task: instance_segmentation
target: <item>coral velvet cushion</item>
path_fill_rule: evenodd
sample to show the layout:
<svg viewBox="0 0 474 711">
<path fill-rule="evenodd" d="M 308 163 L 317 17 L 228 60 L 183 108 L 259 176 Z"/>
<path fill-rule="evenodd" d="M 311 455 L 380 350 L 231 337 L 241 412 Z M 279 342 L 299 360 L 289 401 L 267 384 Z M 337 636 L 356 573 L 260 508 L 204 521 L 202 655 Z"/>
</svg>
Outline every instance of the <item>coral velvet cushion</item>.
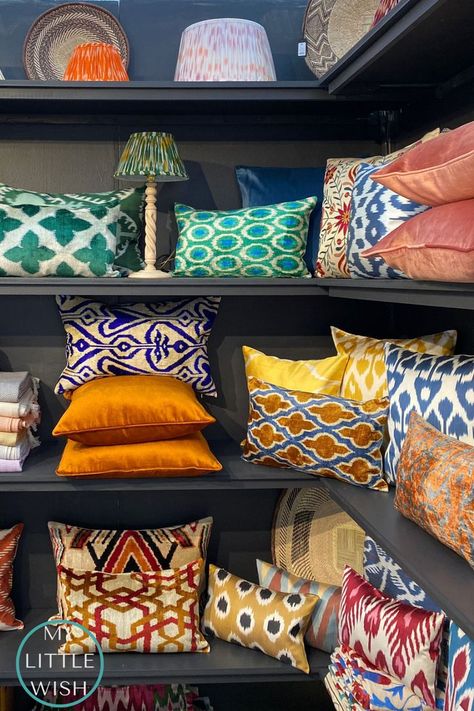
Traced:
<svg viewBox="0 0 474 711">
<path fill-rule="evenodd" d="M 257 559 L 257 567 L 260 586 L 288 594 L 296 593 L 316 595 L 319 599 L 315 607 L 304 639 L 309 646 L 331 653 L 337 645 L 339 608 L 341 595 L 341 587 L 304 579 L 291 574 L 276 566 Z"/>
<path fill-rule="evenodd" d="M 398 679 L 422 699 L 431 707 L 435 707 L 435 681 L 442 634 L 445 617 L 443 613 L 431 612 L 391 599 L 375 588 L 351 568 L 346 566 L 343 579 L 339 621 L 339 640 L 341 644 L 346 644 L 379 669 Z"/>
<path fill-rule="evenodd" d="M 408 430 L 401 451 L 397 474 L 397 483 L 395 506 L 403 515 L 412 520 L 429 533 L 461 555 L 474 567 L 474 491 L 473 484 L 474 462 L 474 447 L 449 436 L 442 434 L 414 411 L 411 414 Z"/>
<path fill-rule="evenodd" d="M 341 383 L 347 363 L 347 357 L 342 355 L 316 360 L 291 360 L 268 355 L 251 347 L 243 346 L 242 350 L 244 359 L 246 378 L 254 377 L 284 388 L 331 395 L 339 395 Z"/>
<path fill-rule="evenodd" d="M 63 590 L 66 619 L 81 624 L 94 634 L 102 650 L 106 652 L 170 653 L 193 652 L 209 652 L 209 645 L 200 630 L 199 603 L 199 589 L 205 561 L 199 559 L 179 568 L 147 573 L 137 572 L 114 574 L 95 571 L 73 570 L 58 566 L 58 577 Z M 90 637 L 80 628 L 68 626 L 66 640 L 59 651 L 65 654 L 79 654 L 95 652 L 96 648 Z"/>
<path fill-rule="evenodd" d="M 443 133 L 430 141 L 416 146 L 373 175 L 374 180 L 405 197 L 423 204 L 434 206 L 474 198 L 474 121 L 453 130 Z"/>
<path fill-rule="evenodd" d="M 387 399 L 374 400 L 363 403 L 358 403 L 333 396 L 283 389 L 251 377 L 249 381 L 250 403 L 247 437 L 244 444 L 243 459 L 258 464 L 281 467 L 290 467 L 309 474 L 334 478 L 353 484 L 387 492 L 388 487 L 382 476 L 382 458 L 381 449 L 387 417 L 388 403 Z"/>
<path fill-rule="evenodd" d="M 206 634 L 212 635 L 229 642 L 260 651 L 309 674 L 309 667 L 304 645 L 304 636 L 314 608 L 318 601 L 316 596 L 297 593 L 286 594 L 265 588 L 235 576 L 223 569 L 211 564 L 209 567 L 208 598 L 203 617 L 203 628 Z"/>
<path fill-rule="evenodd" d="M 10 596 L 13 580 L 13 563 L 16 553 L 20 536 L 23 530 L 23 524 L 20 523 L 8 529 L 0 530 L 0 631 L 4 631 L 18 629 L 22 629 L 24 625 L 20 620 L 16 619 L 15 608 Z"/>
<path fill-rule="evenodd" d="M 361 257 L 366 258 L 380 257 L 392 268 L 400 269 L 411 278 L 421 280 L 460 282 L 474 282 L 474 198 L 436 207 L 407 221 L 391 232 L 369 249 L 363 251 Z"/>
<path fill-rule="evenodd" d="M 222 469 L 221 465 L 211 452 L 206 441 L 199 431 L 178 439 L 120 445 L 88 446 L 68 439 L 56 474 L 63 477 L 126 478 L 195 476 Z"/>
<path fill-rule="evenodd" d="M 54 436 L 65 436 L 86 445 L 119 445 L 169 439 L 187 435 L 200 430 L 214 421 L 198 401 L 191 386 L 172 377 L 160 376 L 131 375 L 98 379 L 87 383 L 73 391 L 66 391 L 65 395 L 71 402 L 53 431 Z"/>
</svg>

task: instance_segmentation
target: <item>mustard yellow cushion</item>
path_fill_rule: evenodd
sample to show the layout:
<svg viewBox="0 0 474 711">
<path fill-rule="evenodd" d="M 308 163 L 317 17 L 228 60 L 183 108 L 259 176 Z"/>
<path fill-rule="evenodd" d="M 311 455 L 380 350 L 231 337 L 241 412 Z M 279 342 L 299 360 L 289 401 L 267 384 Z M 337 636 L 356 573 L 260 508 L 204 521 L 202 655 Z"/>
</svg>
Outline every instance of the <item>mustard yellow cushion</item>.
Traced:
<svg viewBox="0 0 474 711">
<path fill-rule="evenodd" d="M 452 355 L 456 344 L 457 333 L 454 329 L 430 335 L 408 339 L 378 339 L 348 333 L 333 326 L 331 330 L 334 343 L 338 354 L 348 357 L 348 361 L 342 381 L 340 396 L 362 402 L 372 399 L 386 398 L 388 394 L 385 361 L 384 356 L 384 346 L 387 342 L 416 352 L 437 355 Z"/>
<path fill-rule="evenodd" d="M 291 389 L 313 393 L 321 393 L 329 395 L 339 395 L 341 385 L 348 359 L 347 355 L 342 355 L 316 360 L 290 360 L 267 355 L 262 352 L 247 346 L 242 346 L 247 380 L 252 377 L 286 389 Z"/>
<path fill-rule="evenodd" d="M 53 431 L 54 436 L 64 436 L 87 445 L 115 445 L 176 438 L 198 431 L 215 420 L 198 401 L 191 386 L 172 377 L 164 376 L 129 375 L 97 379 L 89 382 L 72 391 L 67 391 L 65 395 L 71 402 Z"/>
<path fill-rule="evenodd" d="M 314 609 L 319 600 L 319 596 L 296 593 L 287 594 L 264 588 L 230 574 L 225 570 L 211 564 L 209 567 L 208 600 L 203 617 L 204 633 L 250 648 L 259 650 L 307 673 L 309 669 L 304 643 L 304 637 Z"/>
<path fill-rule="evenodd" d="M 106 446 L 88 446 L 68 439 L 56 474 L 67 477 L 122 478 L 197 476 L 208 472 L 221 470 L 222 466 L 211 452 L 206 441 L 201 433 L 197 432 L 175 440 L 165 440 L 153 442 Z"/>
</svg>

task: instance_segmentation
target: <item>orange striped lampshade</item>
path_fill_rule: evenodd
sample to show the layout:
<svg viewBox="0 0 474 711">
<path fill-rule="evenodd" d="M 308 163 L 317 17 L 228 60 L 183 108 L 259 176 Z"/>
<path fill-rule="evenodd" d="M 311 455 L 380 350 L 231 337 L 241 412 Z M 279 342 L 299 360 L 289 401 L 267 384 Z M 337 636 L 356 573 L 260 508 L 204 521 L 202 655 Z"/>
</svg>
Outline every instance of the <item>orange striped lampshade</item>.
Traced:
<svg viewBox="0 0 474 711">
<path fill-rule="evenodd" d="M 64 81 L 128 81 L 129 79 L 120 54 L 116 47 L 106 43 L 92 42 L 78 45 L 73 51 L 68 63 L 64 76 Z"/>
</svg>

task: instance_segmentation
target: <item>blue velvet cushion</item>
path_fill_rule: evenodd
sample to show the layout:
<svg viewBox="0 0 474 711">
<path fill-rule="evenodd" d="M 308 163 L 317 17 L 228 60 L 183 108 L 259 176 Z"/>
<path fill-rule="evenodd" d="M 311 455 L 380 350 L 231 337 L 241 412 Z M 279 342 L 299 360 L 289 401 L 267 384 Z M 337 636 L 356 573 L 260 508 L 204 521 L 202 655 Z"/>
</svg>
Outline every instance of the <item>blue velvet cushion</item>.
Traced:
<svg viewBox="0 0 474 711">
<path fill-rule="evenodd" d="M 318 201 L 312 213 L 309 228 L 307 245 L 305 255 L 305 261 L 310 273 L 314 272 L 319 245 L 319 237 L 323 196 L 325 167 L 307 168 L 284 168 L 237 166 L 236 174 L 242 198 L 242 207 L 252 207 L 273 204 L 316 196 Z"/>
</svg>

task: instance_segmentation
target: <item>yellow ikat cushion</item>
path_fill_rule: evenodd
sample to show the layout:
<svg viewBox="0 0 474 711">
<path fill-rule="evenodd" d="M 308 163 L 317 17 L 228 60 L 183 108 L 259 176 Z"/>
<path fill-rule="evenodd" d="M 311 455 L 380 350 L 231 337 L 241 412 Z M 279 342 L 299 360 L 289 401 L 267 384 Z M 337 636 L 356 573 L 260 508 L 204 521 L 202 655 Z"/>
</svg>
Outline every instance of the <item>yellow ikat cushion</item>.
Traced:
<svg viewBox="0 0 474 711">
<path fill-rule="evenodd" d="M 331 332 L 336 349 L 339 355 L 348 357 L 348 361 L 342 381 L 340 396 L 361 402 L 388 396 L 386 370 L 384 356 L 384 346 L 386 342 L 420 353 L 425 353 L 433 355 L 453 355 L 458 333 L 454 330 L 449 330 L 434 334 L 408 339 L 378 339 L 348 333 L 336 327 L 332 327 Z"/>
<path fill-rule="evenodd" d="M 315 360 L 290 360 L 268 355 L 248 346 L 243 346 L 242 350 L 244 358 L 247 381 L 252 377 L 286 389 L 290 389 L 313 393 L 320 393 L 328 395 L 339 395 L 341 385 L 348 360 L 348 355 L 341 355 Z"/>
<path fill-rule="evenodd" d="M 304 637 L 314 609 L 319 600 L 319 596 L 296 593 L 286 594 L 265 588 L 235 576 L 223 569 L 211 564 L 209 568 L 208 599 L 203 618 L 203 631 L 226 641 L 257 650 L 308 673 L 309 667 L 304 644 Z"/>
</svg>

